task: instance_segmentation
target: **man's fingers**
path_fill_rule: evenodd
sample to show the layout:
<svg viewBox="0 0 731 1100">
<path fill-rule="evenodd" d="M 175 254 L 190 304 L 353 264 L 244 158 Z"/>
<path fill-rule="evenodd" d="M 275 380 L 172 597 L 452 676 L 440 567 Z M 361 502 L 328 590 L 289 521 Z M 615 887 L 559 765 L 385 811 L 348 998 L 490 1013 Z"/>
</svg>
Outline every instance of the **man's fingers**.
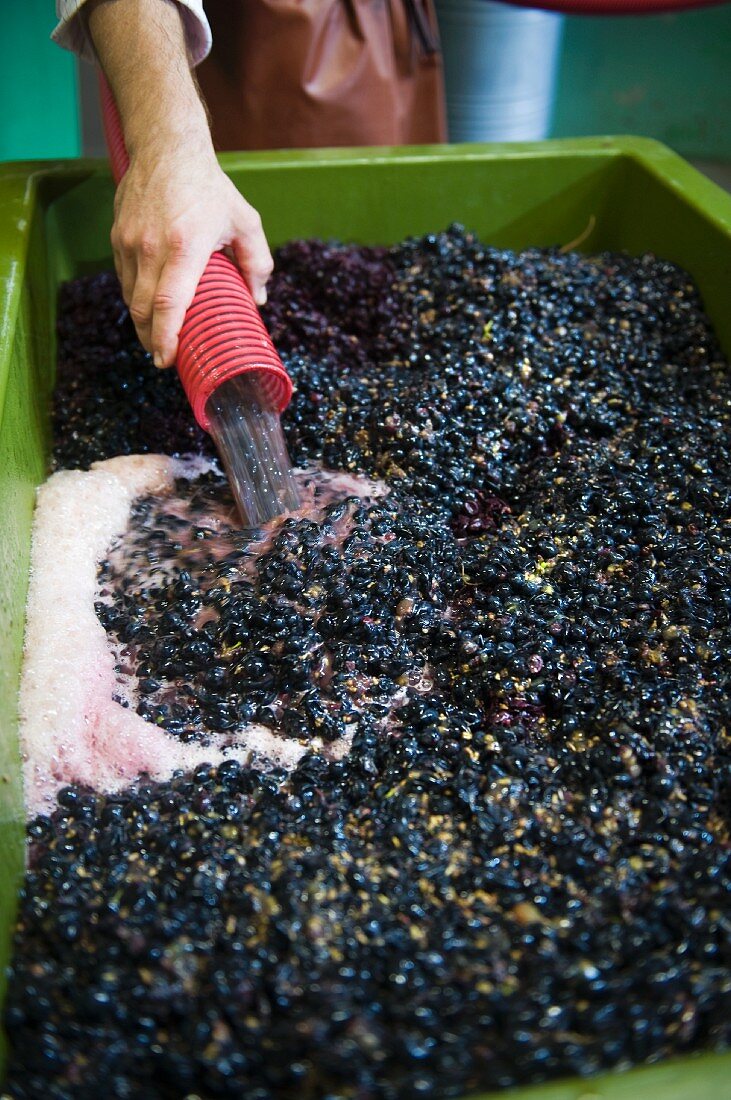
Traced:
<svg viewBox="0 0 731 1100">
<path fill-rule="evenodd" d="M 187 310 L 193 299 L 196 289 L 211 253 L 208 245 L 204 244 L 182 255 L 177 251 L 170 254 L 161 272 L 152 301 L 151 348 L 157 366 L 171 366 L 176 358 L 179 334 Z"/>
<path fill-rule="evenodd" d="M 128 308 L 133 294 L 136 271 L 136 266 L 131 262 L 127 261 L 120 250 L 115 248 L 113 252 L 116 273 L 120 284 L 123 299 Z"/>
<path fill-rule="evenodd" d="M 230 252 L 259 306 L 266 302 L 266 284 L 274 266 L 258 213 L 240 195 L 214 162 L 204 162 L 190 179 L 191 163 L 184 162 L 165 179 L 161 190 L 147 161 L 132 162 L 116 193 L 112 245 L 123 294 L 140 339 L 158 366 L 170 366 L 176 358 L 180 329 L 210 255 L 218 247 Z"/>
<path fill-rule="evenodd" d="M 133 296 L 137 275 L 137 266 L 134 256 L 123 253 L 118 253 L 119 257 L 119 263 L 115 264 L 120 282 L 121 286 L 123 298 L 129 309 Z"/>
<path fill-rule="evenodd" d="M 135 251 L 129 244 L 120 231 L 118 224 L 115 222 L 111 234 L 111 240 L 116 271 L 121 285 L 123 299 L 130 308 L 137 278 L 137 260 Z"/>
<path fill-rule="evenodd" d="M 266 301 L 266 285 L 273 269 L 273 261 L 258 214 L 252 210 L 253 216 L 243 230 L 231 241 L 235 259 L 251 291 L 257 305 L 262 306 Z"/>
<path fill-rule="evenodd" d="M 149 247 L 140 249 L 136 280 L 129 305 L 130 314 L 136 329 L 140 341 L 148 352 L 154 352 L 151 340 L 154 298 L 161 274 L 162 258 L 156 249 Z"/>
<path fill-rule="evenodd" d="M 115 270 L 121 286 L 123 274 L 123 264 L 121 251 L 113 246 L 113 255 Z"/>
</svg>

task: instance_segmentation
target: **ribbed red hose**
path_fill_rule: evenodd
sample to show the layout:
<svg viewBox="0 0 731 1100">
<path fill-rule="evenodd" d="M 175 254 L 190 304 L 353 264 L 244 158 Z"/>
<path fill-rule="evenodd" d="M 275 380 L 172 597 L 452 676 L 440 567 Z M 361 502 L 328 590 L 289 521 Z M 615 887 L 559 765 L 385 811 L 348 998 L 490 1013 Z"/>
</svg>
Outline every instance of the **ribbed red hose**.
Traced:
<svg viewBox="0 0 731 1100">
<path fill-rule="evenodd" d="M 243 373 L 256 372 L 258 390 L 263 404 L 281 413 L 288 405 L 292 392 L 292 383 L 276 351 L 249 290 L 237 267 L 220 251 L 212 255 L 200 280 L 179 335 L 177 369 L 197 421 L 205 431 L 210 428 L 205 409 L 211 393 L 226 380 Z M 114 178 L 117 185 L 129 166 L 120 119 L 112 92 L 101 71 L 99 77 L 103 125 Z"/>
</svg>

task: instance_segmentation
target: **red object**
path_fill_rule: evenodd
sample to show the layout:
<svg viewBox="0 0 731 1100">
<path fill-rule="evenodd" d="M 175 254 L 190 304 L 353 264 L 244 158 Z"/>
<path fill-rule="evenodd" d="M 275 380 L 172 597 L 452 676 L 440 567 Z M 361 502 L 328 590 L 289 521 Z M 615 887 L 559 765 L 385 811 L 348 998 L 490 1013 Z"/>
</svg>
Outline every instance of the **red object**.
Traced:
<svg viewBox="0 0 731 1100">
<path fill-rule="evenodd" d="M 556 11 L 566 14 L 585 15 L 630 15 L 657 14 L 723 4 L 728 0 L 504 0 L 511 5 L 537 9 Z"/>
<path fill-rule="evenodd" d="M 210 257 L 180 331 L 177 364 L 179 375 L 197 421 L 204 430 L 210 429 L 205 410 L 210 394 L 227 380 L 241 374 L 257 372 L 257 384 L 263 403 L 281 413 L 288 406 L 292 392 L 292 383 L 275 349 L 247 285 L 237 267 L 220 251 Z M 100 72 L 100 89 L 104 130 L 115 182 L 119 182 L 128 168 L 129 162 L 116 103 L 105 77 Z"/>
<path fill-rule="evenodd" d="M 264 404 L 280 412 L 289 404 L 293 386 L 282 364 L 251 295 L 237 268 L 222 252 L 212 254 L 198 285 L 194 299 L 186 314 L 179 338 L 177 369 L 198 423 L 208 431 L 205 407 L 212 392 L 223 382 L 242 373 L 256 371 L 258 388 Z"/>
</svg>

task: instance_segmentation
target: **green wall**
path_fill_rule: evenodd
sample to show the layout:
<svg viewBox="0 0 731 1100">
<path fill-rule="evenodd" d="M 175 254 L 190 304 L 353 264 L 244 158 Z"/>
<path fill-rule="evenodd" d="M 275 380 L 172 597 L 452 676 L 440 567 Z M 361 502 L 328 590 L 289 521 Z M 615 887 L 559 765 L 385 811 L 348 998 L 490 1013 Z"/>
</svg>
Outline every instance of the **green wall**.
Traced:
<svg viewBox="0 0 731 1100">
<path fill-rule="evenodd" d="M 0 102 L 3 106 L 0 116 L 0 160 L 77 156 L 80 150 L 79 124 L 77 120 L 76 69 L 73 57 L 48 39 L 55 23 L 53 0 L 6 0 L 0 6 Z"/>
<path fill-rule="evenodd" d="M 731 162 L 731 5 L 675 15 L 620 18 L 568 17 L 566 23 L 554 121 L 555 137 L 604 133 L 633 133 L 658 138 L 686 156 Z M 0 100 L 5 108 L 0 117 L 0 159 L 76 156 L 80 151 L 76 71 L 73 59 L 48 39 L 54 23 L 54 0 L 20 0 L 2 5 L 2 39 L 0 43 Z"/>
<path fill-rule="evenodd" d="M 657 138 L 688 157 L 731 161 L 731 4 L 719 7 L 671 15 L 620 18 L 568 17 L 565 22 L 564 40 L 553 131 L 555 136 L 574 136 L 601 133 L 632 133 Z"/>
</svg>

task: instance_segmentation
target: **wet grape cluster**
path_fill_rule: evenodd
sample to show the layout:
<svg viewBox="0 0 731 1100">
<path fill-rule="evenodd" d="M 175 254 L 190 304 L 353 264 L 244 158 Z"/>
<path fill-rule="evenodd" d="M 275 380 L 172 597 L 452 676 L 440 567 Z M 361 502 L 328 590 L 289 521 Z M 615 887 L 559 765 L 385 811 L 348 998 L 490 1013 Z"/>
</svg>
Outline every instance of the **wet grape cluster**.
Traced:
<svg viewBox="0 0 731 1100">
<path fill-rule="evenodd" d="M 154 452 L 173 455 L 190 452 L 214 454 L 210 439 L 196 424 L 175 370 L 157 370 L 137 339 L 114 272 L 80 278 L 61 285 L 57 313 L 57 371 L 52 416 L 53 438 L 53 463 L 56 468 L 88 468 L 93 462 L 114 456 Z"/>
<path fill-rule="evenodd" d="M 344 500 L 315 519 L 286 521 L 262 555 L 232 530 L 214 555 L 203 529 L 190 564 L 142 586 L 109 561 L 100 569 L 100 618 L 134 665 L 141 713 L 181 737 L 201 740 L 253 719 L 309 748 L 294 770 L 232 761 L 111 795 L 71 786 L 60 792 L 56 812 L 28 825 L 30 853 L 5 1016 L 11 1047 L 8 1096 L 95 1099 L 101 1083 L 112 1098 L 397 1099 L 446 1096 L 622 1066 L 731 1042 L 731 596 L 731 376 L 688 274 L 652 256 L 562 254 L 559 250 L 499 251 L 454 228 L 387 249 L 298 240 L 280 249 L 265 316 L 297 389 L 284 425 L 293 460 L 383 479 L 392 492 L 376 501 Z M 69 283 L 61 302 L 56 462 L 70 467 L 119 452 L 200 449 L 201 441 L 170 375 L 161 379 L 136 346 L 114 281 L 105 275 Z M 137 503 L 132 527 L 156 561 L 173 554 L 180 532 L 150 497 Z M 211 473 L 194 492 L 225 501 L 226 487 Z"/>
</svg>

